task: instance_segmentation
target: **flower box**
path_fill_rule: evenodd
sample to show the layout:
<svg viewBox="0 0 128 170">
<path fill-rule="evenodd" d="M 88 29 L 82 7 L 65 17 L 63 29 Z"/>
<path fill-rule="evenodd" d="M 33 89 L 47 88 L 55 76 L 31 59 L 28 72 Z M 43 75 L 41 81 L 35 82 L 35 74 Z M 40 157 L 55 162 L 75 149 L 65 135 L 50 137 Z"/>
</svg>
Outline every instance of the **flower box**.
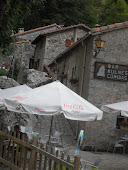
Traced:
<svg viewBox="0 0 128 170">
<path fill-rule="evenodd" d="M 120 125 L 120 129 L 123 130 L 124 130 L 128 131 L 128 126 L 126 126 Z"/>
</svg>

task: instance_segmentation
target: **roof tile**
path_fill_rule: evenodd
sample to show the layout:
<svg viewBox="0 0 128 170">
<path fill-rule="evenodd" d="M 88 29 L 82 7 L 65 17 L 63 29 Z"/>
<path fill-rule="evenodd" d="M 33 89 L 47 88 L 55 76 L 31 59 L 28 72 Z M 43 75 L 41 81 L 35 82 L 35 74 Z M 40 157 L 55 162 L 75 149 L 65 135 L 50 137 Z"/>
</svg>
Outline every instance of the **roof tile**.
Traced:
<svg viewBox="0 0 128 170">
<path fill-rule="evenodd" d="M 24 34 L 32 32 L 42 30 L 40 29 L 45 29 L 56 26 L 59 28 L 62 28 L 60 26 L 56 24 L 51 24 L 53 25 L 49 25 L 47 26 L 41 27 L 34 29 L 22 32 L 23 33 L 18 33 L 11 36 L 15 36 Z"/>
<path fill-rule="evenodd" d="M 117 23 L 109 25 L 96 28 L 92 28 L 91 32 L 94 33 L 100 32 L 98 33 L 103 32 L 115 29 L 120 28 L 125 28 L 123 27 L 128 26 L 128 21 L 120 23 Z"/>
</svg>

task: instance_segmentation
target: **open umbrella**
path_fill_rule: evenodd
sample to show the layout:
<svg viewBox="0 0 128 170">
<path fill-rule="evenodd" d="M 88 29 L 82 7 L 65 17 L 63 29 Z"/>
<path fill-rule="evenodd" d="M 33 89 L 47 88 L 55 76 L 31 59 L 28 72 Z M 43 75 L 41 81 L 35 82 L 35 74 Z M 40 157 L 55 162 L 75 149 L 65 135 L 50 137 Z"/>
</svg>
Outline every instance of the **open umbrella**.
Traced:
<svg viewBox="0 0 128 170">
<path fill-rule="evenodd" d="M 13 87 L 1 90 L 0 91 L 0 110 L 4 110 L 5 109 L 4 104 L 4 99 L 7 98 L 5 99 L 10 98 L 11 100 L 11 97 L 15 96 L 16 98 L 16 95 L 18 100 L 18 94 L 22 94 L 26 92 L 27 90 L 27 92 L 33 89 L 31 89 L 31 88 L 26 85 L 21 85 L 19 86 Z"/>
<path fill-rule="evenodd" d="M 32 114 L 43 115 L 51 115 L 62 114 L 62 112 L 67 119 L 85 121 L 91 121 L 97 119 L 97 120 L 101 120 L 102 118 L 103 112 L 99 109 L 74 92 L 58 81 L 56 81 L 46 85 L 36 88 L 29 92 L 26 92 L 26 94 L 18 96 L 18 101 L 16 95 L 9 99 L 4 99 L 4 103 L 7 108 L 7 110 L 22 113 Z"/>
<path fill-rule="evenodd" d="M 124 102 L 120 102 L 106 105 L 102 106 L 101 109 L 102 110 L 105 112 L 110 113 L 119 113 L 123 116 L 128 117 L 128 101 L 122 101 Z"/>
<path fill-rule="evenodd" d="M 74 92 L 58 81 L 56 81 L 46 85 L 36 88 L 29 92 L 25 92 L 27 93 L 23 95 L 20 95 L 17 100 L 17 96 L 14 96 L 8 99 L 4 99 L 4 103 L 7 108 L 7 110 L 16 112 L 29 114 L 44 115 L 52 115 L 51 124 L 49 135 L 49 140 L 50 138 L 51 133 L 53 118 L 53 116 L 59 114 L 64 114 L 65 118 L 73 120 L 86 121 L 92 121 L 96 119 L 101 121 L 103 114 L 103 112 L 99 109 Z"/>
</svg>

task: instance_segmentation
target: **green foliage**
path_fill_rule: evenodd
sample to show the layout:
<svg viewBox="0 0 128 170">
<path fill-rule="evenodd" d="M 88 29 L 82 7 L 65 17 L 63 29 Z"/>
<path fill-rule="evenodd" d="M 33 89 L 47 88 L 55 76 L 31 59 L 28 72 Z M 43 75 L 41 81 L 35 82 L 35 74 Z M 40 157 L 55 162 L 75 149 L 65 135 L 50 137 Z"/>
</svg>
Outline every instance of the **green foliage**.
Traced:
<svg viewBox="0 0 128 170">
<path fill-rule="evenodd" d="M 15 41 L 14 37 L 10 36 L 12 34 L 12 30 L 16 30 L 15 29 L 19 23 L 22 24 L 23 22 L 23 16 L 26 15 L 30 14 L 30 9 L 32 5 L 42 1 L 44 0 L 8 0 L 10 1 L 4 0 L 0 0 L 0 52 L 4 54 L 7 54 L 11 47 L 10 46 L 11 43 Z"/>
<path fill-rule="evenodd" d="M 9 71 L 9 64 L 5 62 L 2 62 L 0 68 L 0 76 L 7 76 Z"/>
<path fill-rule="evenodd" d="M 76 24 L 82 23 L 88 26 L 93 26 L 97 22 L 93 7 L 91 3 L 92 0 L 78 0 L 80 1 L 72 0 L 45 0 L 43 4 L 42 2 L 42 5 L 38 4 L 32 7 L 30 15 L 29 15 L 24 18 L 24 23 L 23 25 L 24 29 L 27 25 L 27 29 L 29 29 L 37 27 L 51 24 L 56 23 L 61 25 L 68 26 Z M 29 21 L 30 25 L 26 23 L 28 23 Z"/>
<path fill-rule="evenodd" d="M 106 0 L 106 3 L 101 14 L 100 19 L 100 24 L 105 25 L 107 25 L 115 23 L 123 22 L 128 20 L 128 6 L 125 1 L 126 0 Z"/>
</svg>

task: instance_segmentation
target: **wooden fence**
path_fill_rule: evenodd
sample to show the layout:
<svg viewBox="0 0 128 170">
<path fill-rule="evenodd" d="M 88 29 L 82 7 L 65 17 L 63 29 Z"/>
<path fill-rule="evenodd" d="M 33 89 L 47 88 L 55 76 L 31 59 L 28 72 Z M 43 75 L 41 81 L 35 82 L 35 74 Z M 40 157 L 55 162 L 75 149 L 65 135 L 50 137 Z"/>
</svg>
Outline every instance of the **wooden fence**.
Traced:
<svg viewBox="0 0 128 170">
<path fill-rule="evenodd" d="M 79 170 L 80 166 L 80 160 L 79 156 L 75 156 L 73 162 L 70 160 L 70 156 L 67 156 L 66 160 L 65 161 L 64 154 L 63 152 L 60 159 L 58 156 L 58 151 L 55 152 L 53 148 L 49 149 L 47 145 L 45 149 L 43 144 L 39 144 L 37 140 L 37 137 L 34 137 L 32 142 L 31 143 L 28 141 L 28 137 L 24 134 L 17 133 L 15 132 L 9 131 L 2 125 L 0 125 L 0 163 L 1 163 L 13 170 L 61 170 L 65 169 L 68 170 L 68 169 L 73 170 Z M 50 152 L 47 151 L 50 149 Z"/>
</svg>

